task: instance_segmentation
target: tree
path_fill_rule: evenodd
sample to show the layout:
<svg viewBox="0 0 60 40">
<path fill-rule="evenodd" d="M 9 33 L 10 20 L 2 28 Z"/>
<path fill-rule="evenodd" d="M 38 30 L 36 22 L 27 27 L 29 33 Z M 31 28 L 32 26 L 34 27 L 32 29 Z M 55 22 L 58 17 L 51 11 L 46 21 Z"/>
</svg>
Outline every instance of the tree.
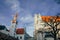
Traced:
<svg viewBox="0 0 60 40">
<path fill-rule="evenodd" d="M 60 23 L 60 17 L 58 16 L 51 16 L 48 20 L 47 22 L 46 17 L 44 21 L 43 19 L 44 22 L 52 28 L 51 34 L 53 35 L 54 39 L 55 40 L 57 40 L 57 35 L 59 31 L 59 29 L 57 28 Z"/>
</svg>

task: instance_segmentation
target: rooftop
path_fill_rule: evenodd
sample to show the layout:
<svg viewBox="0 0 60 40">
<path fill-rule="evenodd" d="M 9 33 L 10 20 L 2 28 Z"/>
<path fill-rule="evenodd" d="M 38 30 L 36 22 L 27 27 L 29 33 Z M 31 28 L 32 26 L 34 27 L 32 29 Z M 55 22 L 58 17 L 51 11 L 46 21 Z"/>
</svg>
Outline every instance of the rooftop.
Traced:
<svg viewBox="0 0 60 40">
<path fill-rule="evenodd" d="M 16 30 L 16 34 L 24 34 L 24 28 L 19 28 L 17 29 Z"/>
<path fill-rule="evenodd" d="M 51 18 L 55 18 L 53 19 L 58 18 L 56 20 L 57 22 L 60 21 L 60 17 L 57 18 L 57 16 L 41 16 L 43 21 L 48 22 L 49 22 Z"/>
</svg>

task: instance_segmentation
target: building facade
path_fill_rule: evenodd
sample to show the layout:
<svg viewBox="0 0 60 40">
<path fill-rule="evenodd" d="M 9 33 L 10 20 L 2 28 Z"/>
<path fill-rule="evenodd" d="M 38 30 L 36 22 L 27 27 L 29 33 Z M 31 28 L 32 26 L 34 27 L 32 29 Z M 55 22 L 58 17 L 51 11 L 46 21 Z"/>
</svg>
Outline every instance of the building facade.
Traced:
<svg viewBox="0 0 60 40">
<path fill-rule="evenodd" d="M 55 20 L 56 16 L 42 16 L 39 14 L 35 14 L 34 21 L 35 32 L 34 33 L 35 40 L 54 40 L 54 39 L 51 33 L 52 29 L 50 26 L 45 23 L 46 22 L 50 22 L 49 21 L 49 19 L 53 17 Z M 60 17 L 59 16 L 56 20 L 56 23 L 58 21 L 59 22 L 60 21 Z M 58 30 L 60 30 L 60 23 L 57 27 Z M 59 34 L 60 34 L 58 31 L 57 38 L 58 39 L 59 38 Z M 45 21 L 45 22 L 44 22 L 44 21 Z"/>
<path fill-rule="evenodd" d="M 45 23 L 43 22 L 40 14 L 35 14 L 34 21 L 35 33 L 34 31 L 35 35 L 34 33 L 35 39 L 36 40 L 43 40 L 43 39 L 45 35 L 43 34 L 43 30 L 45 26 Z"/>
<path fill-rule="evenodd" d="M 20 40 L 25 40 L 25 32 L 24 28 L 20 28 L 16 29 L 16 38 L 18 38 Z"/>
</svg>

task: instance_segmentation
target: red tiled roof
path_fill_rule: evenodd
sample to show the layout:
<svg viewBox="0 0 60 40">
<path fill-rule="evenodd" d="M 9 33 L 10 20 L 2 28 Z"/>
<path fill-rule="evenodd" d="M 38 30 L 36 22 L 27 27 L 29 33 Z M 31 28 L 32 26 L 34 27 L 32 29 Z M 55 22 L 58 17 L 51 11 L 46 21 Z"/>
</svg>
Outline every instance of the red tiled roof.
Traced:
<svg viewBox="0 0 60 40">
<path fill-rule="evenodd" d="M 41 16 L 43 21 L 48 22 L 50 21 L 50 18 L 54 18 L 55 20 L 56 16 Z M 56 19 L 56 22 L 60 21 L 60 17 Z"/>
<path fill-rule="evenodd" d="M 24 28 L 19 28 L 17 29 L 16 30 L 16 34 L 24 34 Z"/>
</svg>

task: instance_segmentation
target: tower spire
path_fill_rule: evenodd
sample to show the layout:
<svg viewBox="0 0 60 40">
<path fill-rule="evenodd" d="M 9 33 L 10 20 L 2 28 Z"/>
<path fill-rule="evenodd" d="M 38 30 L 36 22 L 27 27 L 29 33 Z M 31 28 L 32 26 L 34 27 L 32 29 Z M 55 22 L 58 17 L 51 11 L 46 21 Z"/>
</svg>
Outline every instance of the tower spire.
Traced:
<svg viewBox="0 0 60 40">
<path fill-rule="evenodd" d="M 14 17 L 11 24 L 12 24 L 11 28 L 10 29 L 10 35 L 14 36 L 14 38 L 16 34 L 17 22 L 18 13 L 17 12 L 14 16 Z"/>
<path fill-rule="evenodd" d="M 13 17 L 12 23 L 16 23 L 17 21 L 18 14 L 17 12 L 14 16 L 14 19 Z"/>
</svg>

